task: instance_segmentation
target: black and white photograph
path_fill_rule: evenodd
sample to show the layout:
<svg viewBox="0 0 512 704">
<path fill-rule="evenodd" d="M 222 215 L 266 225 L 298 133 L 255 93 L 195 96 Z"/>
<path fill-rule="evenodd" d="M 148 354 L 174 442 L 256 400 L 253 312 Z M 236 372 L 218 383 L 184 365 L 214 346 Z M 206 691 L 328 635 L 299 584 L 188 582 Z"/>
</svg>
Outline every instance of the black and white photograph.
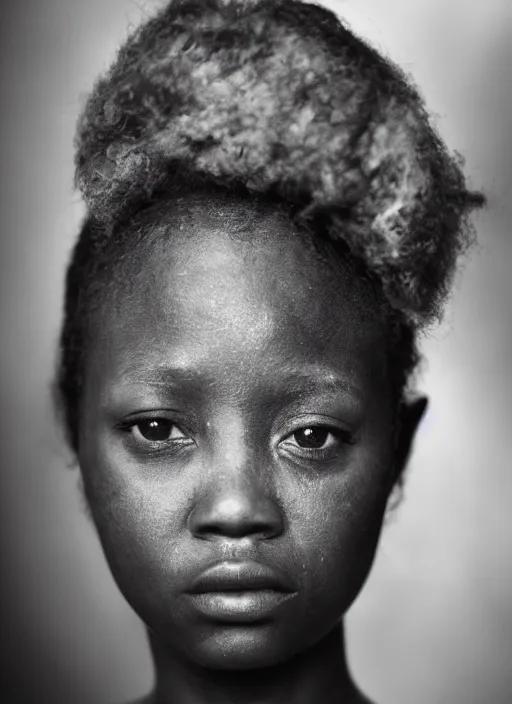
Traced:
<svg viewBox="0 0 512 704">
<path fill-rule="evenodd" d="M 0 8 L 1 163 L 0 260 L 2 579 L 2 704 L 512 704 L 512 2 L 503 0 L 17 0 Z"/>
</svg>

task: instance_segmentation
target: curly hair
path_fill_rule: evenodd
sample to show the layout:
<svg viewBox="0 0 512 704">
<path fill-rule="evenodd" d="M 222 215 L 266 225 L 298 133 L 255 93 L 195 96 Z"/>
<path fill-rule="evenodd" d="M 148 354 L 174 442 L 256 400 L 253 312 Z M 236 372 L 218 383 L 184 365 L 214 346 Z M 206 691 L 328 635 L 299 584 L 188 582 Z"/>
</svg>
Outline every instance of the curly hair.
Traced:
<svg viewBox="0 0 512 704">
<path fill-rule="evenodd" d="M 81 346 L 77 306 L 86 307 L 96 253 L 110 251 L 109 241 L 133 215 L 167 193 L 200 185 L 286 202 L 296 223 L 311 223 L 362 263 L 370 276 L 378 282 L 393 313 L 393 326 L 401 342 L 401 386 L 418 358 L 413 344 L 416 331 L 438 317 L 452 279 L 457 258 L 473 237 L 470 210 L 484 204 L 484 196 L 467 188 L 460 156 L 450 153 L 432 125 L 420 94 L 401 70 L 352 33 L 330 10 L 300 0 L 173 0 L 129 37 L 108 72 L 98 80 L 78 121 L 76 140 L 76 183 L 87 205 L 87 217 L 68 272 L 65 318 L 61 341 L 61 364 L 58 383 L 68 418 L 68 429 L 75 424 L 79 368 L 77 351 Z M 76 446 L 76 429 L 69 430 Z"/>
</svg>

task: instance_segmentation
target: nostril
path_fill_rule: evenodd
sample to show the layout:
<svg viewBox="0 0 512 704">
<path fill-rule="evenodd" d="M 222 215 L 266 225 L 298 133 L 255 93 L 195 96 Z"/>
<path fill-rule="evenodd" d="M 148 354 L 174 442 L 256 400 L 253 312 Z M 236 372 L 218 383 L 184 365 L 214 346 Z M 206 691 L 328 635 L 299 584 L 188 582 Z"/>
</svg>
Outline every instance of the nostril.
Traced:
<svg viewBox="0 0 512 704">
<path fill-rule="evenodd" d="M 189 529 L 192 534 L 199 538 L 212 540 L 225 537 L 234 538 L 252 537 L 258 539 L 267 539 L 278 536 L 283 531 L 283 520 L 280 507 L 271 499 L 262 497 L 258 501 L 250 500 L 246 495 L 230 495 L 206 497 L 195 505 L 189 517 Z"/>
</svg>

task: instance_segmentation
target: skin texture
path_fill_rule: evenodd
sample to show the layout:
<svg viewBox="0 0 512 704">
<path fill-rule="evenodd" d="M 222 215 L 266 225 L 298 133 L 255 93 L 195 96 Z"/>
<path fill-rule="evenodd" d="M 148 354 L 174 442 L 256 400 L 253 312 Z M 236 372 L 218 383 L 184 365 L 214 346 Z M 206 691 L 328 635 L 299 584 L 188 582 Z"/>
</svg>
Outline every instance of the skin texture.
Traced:
<svg viewBox="0 0 512 704">
<path fill-rule="evenodd" d="M 405 464 L 414 432 L 426 405 L 422 401 L 395 412 L 388 376 L 384 326 L 374 292 L 345 262 L 329 263 L 289 220 L 271 207 L 197 196 L 179 208 L 160 209 L 152 237 L 124 282 L 110 297 L 96 321 L 89 350 L 80 427 L 79 458 L 86 494 L 109 565 L 122 593 L 148 627 L 157 671 L 157 687 L 150 701 L 178 704 L 236 702 L 297 704 L 365 701 L 350 680 L 345 664 L 341 619 L 364 583 L 372 563 L 390 490 Z M 252 623 L 228 623 L 200 614 L 186 592 L 196 575 L 220 560 L 252 560 L 285 572 L 294 592 L 271 617 Z M 325 443 L 318 449 L 301 447 L 305 428 L 324 426 Z M 145 439 L 151 420 L 164 439 L 152 442 Z"/>
</svg>

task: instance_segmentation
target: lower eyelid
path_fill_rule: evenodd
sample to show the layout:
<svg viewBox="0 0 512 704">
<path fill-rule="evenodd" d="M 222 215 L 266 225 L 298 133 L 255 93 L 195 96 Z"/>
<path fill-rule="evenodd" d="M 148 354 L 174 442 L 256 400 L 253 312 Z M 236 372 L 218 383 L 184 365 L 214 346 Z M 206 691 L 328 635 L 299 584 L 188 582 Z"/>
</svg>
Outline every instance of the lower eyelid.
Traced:
<svg viewBox="0 0 512 704">
<path fill-rule="evenodd" d="M 334 438 L 334 441 L 321 447 L 313 448 L 315 447 L 303 447 L 296 442 L 284 441 L 280 444 L 294 448 L 300 451 L 309 452 L 320 452 L 331 449 L 339 445 L 343 444 L 343 442 Z"/>
<path fill-rule="evenodd" d="M 134 453 L 142 458 L 146 457 L 149 458 L 165 457 L 169 458 L 177 456 L 183 451 L 195 445 L 194 441 L 186 437 L 165 441 L 152 441 L 134 437 L 133 434 L 128 434 L 124 443 L 127 450 Z"/>
<path fill-rule="evenodd" d="M 304 464 L 311 467 L 318 465 L 338 463 L 343 460 L 345 448 L 341 447 L 337 448 L 311 450 L 294 447 L 283 448 L 280 453 L 285 460 L 299 465 Z"/>
</svg>

